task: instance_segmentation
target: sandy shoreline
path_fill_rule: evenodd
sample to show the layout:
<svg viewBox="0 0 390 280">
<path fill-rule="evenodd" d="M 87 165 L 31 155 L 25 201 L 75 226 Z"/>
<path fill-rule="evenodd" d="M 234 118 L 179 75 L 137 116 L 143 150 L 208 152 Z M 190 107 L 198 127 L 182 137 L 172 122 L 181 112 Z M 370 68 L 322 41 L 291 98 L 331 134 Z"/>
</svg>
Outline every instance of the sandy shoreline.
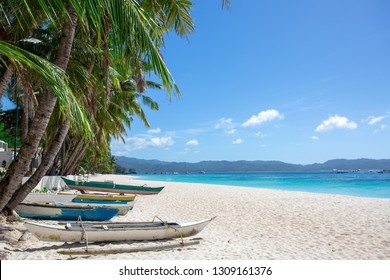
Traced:
<svg viewBox="0 0 390 280">
<path fill-rule="evenodd" d="M 377 260 L 390 259 L 390 200 L 352 197 L 348 196 L 319 194 L 238 187 L 233 187 L 199 184 L 136 181 L 139 185 L 146 183 L 150 186 L 167 186 L 160 194 L 149 196 L 138 196 L 134 209 L 124 217 L 115 217 L 114 221 L 150 221 L 156 216 L 168 221 L 185 222 L 201 220 L 217 216 L 201 233 L 189 239 L 200 240 L 200 245 L 163 251 L 108 255 L 87 256 L 88 259 L 96 259 L 181 260 L 253 260 L 257 259 L 280 260 L 315 260 L 319 259 L 330 260 Z M 46 260 L 69 259 L 70 257 L 57 254 L 57 250 L 69 248 L 71 245 L 60 242 L 42 242 L 30 234 L 26 241 L 18 241 L 24 228 L 22 222 L 11 224 L 1 224 L 0 249 L 1 259 L 20 260 Z M 160 242 L 106 244 L 103 248 L 112 247 L 124 248 L 138 246 L 145 246 L 168 243 Z M 112 175 L 101 175 L 93 180 L 113 180 L 119 183 L 129 183 L 132 179 L 126 176 Z M 82 260 L 86 257 L 76 257 Z M 168 241 L 174 243 L 179 241 Z"/>
</svg>

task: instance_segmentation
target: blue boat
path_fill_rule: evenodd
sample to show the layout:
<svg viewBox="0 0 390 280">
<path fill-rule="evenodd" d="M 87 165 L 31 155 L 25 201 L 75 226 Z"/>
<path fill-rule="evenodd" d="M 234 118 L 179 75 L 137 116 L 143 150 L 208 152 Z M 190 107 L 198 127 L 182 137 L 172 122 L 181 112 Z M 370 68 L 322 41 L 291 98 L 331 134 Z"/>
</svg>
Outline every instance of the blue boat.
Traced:
<svg viewBox="0 0 390 280">
<path fill-rule="evenodd" d="M 68 205 L 60 203 L 53 204 L 45 203 L 35 203 L 21 202 L 15 209 L 18 215 L 24 218 L 42 219 L 49 220 L 67 220 L 74 221 L 80 219 L 84 221 L 104 221 L 109 220 L 115 216 L 118 212 L 120 210 L 116 208 L 100 207 L 94 207 L 87 205 Z"/>
</svg>

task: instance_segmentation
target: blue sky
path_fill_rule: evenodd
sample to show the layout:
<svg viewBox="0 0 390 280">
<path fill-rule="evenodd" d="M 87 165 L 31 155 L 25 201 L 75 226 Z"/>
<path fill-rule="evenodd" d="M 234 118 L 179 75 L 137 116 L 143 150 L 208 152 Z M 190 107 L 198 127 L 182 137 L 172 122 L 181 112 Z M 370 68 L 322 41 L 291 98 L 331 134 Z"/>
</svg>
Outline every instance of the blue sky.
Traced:
<svg viewBox="0 0 390 280">
<path fill-rule="evenodd" d="M 198 162 L 204 160 L 277 160 L 293 163 L 315 163 L 337 158 L 390 158 L 390 44 L 390 0 L 294 0 L 231 0 L 231 11 L 221 10 L 222 0 L 194 0 L 192 15 L 195 21 L 195 31 L 187 40 L 171 34 L 167 38 L 163 56 L 182 93 L 182 98 L 174 97 L 170 100 L 164 91 L 148 91 L 147 94 L 160 104 L 160 111 L 145 110 L 151 127 L 146 129 L 139 119 L 135 118 L 125 137 L 126 143 L 112 140 L 111 147 L 113 155 L 170 161 Z"/>
<path fill-rule="evenodd" d="M 152 128 L 146 129 L 136 117 L 126 137 L 126 144 L 114 140 L 111 145 L 113 154 L 148 159 L 195 162 L 206 160 L 277 160 L 293 163 L 315 163 L 337 158 L 390 158 L 390 36 L 390 2 L 385 0 L 350 1 L 330 0 L 317 1 L 261 0 L 231 1 L 231 11 L 221 10 L 221 0 L 205 1 L 195 0 L 192 13 L 196 24 L 195 31 L 187 41 L 172 35 L 167 38 L 164 58 L 182 93 L 182 97 L 169 100 L 163 92 L 151 91 L 146 93 L 161 104 L 158 112 L 146 110 Z"/>
</svg>

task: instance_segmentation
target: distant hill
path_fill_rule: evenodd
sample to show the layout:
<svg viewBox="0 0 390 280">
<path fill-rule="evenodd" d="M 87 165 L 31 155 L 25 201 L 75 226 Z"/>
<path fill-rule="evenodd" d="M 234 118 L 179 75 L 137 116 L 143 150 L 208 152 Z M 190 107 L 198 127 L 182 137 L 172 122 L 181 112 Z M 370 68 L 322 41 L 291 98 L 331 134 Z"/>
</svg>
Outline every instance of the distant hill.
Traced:
<svg viewBox="0 0 390 280">
<path fill-rule="evenodd" d="M 353 160 L 339 159 L 330 160 L 323 163 L 318 163 L 305 165 L 285 163 L 280 161 L 246 161 L 242 160 L 238 161 L 203 161 L 195 163 L 181 162 L 168 162 L 156 160 L 146 160 L 128 157 L 118 156 L 116 158 L 119 165 L 127 169 L 127 170 L 132 169 L 139 174 L 152 173 L 171 173 L 175 172 L 182 173 L 194 173 L 205 172 L 209 173 L 216 172 L 273 172 L 282 171 L 286 172 L 303 171 L 331 171 L 335 169 L 340 170 L 390 170 L 390 159 L 385 159 L 378 160 L 372 159 L 355 159 Z"/>
</svg>

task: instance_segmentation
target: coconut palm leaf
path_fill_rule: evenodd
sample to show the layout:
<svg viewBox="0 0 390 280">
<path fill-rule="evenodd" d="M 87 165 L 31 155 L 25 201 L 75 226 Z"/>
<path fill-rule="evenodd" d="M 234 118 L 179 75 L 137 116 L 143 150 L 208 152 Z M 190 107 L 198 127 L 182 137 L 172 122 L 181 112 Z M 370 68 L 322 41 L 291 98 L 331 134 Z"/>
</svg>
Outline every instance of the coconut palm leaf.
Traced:
<svg viewBox="0 0 390 280">
<path fill-rule="evenodd" d="M 160 77 L 169 95 L 173 93 L 180 95 L 180 92 L 173 78 L 159 52 L 157 45 L 162 42 L 162 32 L 158 29 L 158 25 L 142 8 L 136 0 L 129 0 L 124 2 L 120 0 L 104 0 L 108 8 L 107 12 L 112 24 L 111 45 L 115 56 L 130 57 L 134 55 L 135 50 L 138 57 L 142 57 L 151 64 L 154 72 Z"/>
<path fill-rule="evenodd" d="M 61 111 L 68 115 L 73 125 L 86 134 L 90 134 L 91 130 L 89 123 L 83 108 L 80 105 L 73 93 L 68 84 L 68 79 L 64 71 L 55 65 L 27 51 L 0 40 L 0 52 L 9 59 L 14 62 L 15 68 L 24 67 L 38 74 L 44 82 L 53 92 L 57 97 L 60 105 Z M 3 59 L 0 60 L 4 63 Z"/>
</svg>

